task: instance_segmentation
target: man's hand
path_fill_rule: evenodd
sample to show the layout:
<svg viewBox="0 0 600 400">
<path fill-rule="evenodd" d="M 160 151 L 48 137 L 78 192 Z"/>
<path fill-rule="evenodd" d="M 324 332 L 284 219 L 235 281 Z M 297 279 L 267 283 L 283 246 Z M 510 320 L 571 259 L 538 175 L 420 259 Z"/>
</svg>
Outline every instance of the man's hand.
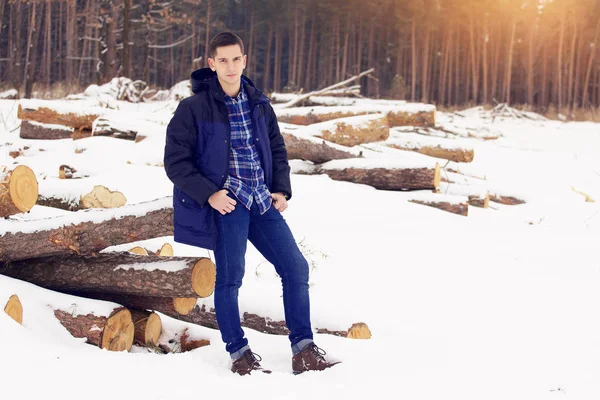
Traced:
<svg viewBox="0 0 600 400">
<path fill-rule="evenodd" d="M 284 210 L 288 208 L 288 203 L 283 193 L 272 193 L 271 196 L 273 200 L 273 204 L 274 208 L 280 212 L 286 211 Z"/>
<path fill-rule="evenodd" d="M 208 201 L 211 207 L 218 211 L 223 215 L 227 214 L 231 212 L 235 209 L 236 201 L 231 198 L 227 196 L 228 190 L 223 189 L 223 190 L 218 191 L 213 194 L 209 197 Z"/>
</svg>

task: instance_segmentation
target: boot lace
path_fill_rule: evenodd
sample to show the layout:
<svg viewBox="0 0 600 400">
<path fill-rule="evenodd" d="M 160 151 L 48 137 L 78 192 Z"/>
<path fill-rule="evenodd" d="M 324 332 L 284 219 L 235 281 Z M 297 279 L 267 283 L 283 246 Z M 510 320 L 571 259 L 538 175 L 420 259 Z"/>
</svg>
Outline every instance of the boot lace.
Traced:
<svg viewBox="0 0 600 400">
<path fill-rule="evenodd" d="M 262 361 L 262 360 L 261 356 L 257 354 L 250 351 L 250 352 L 245 353 L 245 356 L 248 363 L 251 368 L 258 367 L 260 367 L 260 361 Z"/>
<path fill-rule="evenodd" d="M 321 362 L 325 362 L 325 358 L 324 357 L 326 354 L 325 350 L 322 349 L 317 346 L 317 345 L 313 343 L 308 346 L 310 346 L 310 350 L 318 361 Z"/>
</svg>

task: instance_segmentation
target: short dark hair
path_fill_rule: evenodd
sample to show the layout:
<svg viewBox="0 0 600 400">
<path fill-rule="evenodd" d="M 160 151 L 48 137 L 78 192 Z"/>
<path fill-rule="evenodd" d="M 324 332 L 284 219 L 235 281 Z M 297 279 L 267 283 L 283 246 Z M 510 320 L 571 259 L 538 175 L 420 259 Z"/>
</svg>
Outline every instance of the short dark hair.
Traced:
<svg viewBox="0 0 600 400">
<path fill-rule="evenodd" d="M 216 56 L 217 48 L 222 47 L 233 45 L 239 45 L 241 50 L 242 54 L 244 54 L 244 47 L 243 42 L 241 38 L 235 34 L 231 32 L 222 32 L 217 35 L 210 41 L 209 48 L 209 54 L 212 59 Z"/>
</svg>

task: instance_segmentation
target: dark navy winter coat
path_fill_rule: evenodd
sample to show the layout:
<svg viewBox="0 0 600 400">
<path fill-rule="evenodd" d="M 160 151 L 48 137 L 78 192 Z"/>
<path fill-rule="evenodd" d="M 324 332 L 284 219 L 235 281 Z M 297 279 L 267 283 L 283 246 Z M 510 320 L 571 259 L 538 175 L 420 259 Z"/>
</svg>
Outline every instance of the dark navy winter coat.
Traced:
<svg viewBox="0 0 600 400">
<path fill-rule="evenodd" d="M 207 68 L 194 71 L 191 76 L 194 95 L 181 101 L 167 128 L 164 164 L 167 175 L 174 185 L 173 197 L 174 219 L 174 241 L 210 249 L 215 249 L 217 231 L 215 223 L 215 211 L 206 200 L 215 192 L 222 189 L 228 174 L 231 141 L 229 120 L 224 93 L 217 79 L 216 73 Z M 243 76 L 242 81 L 249 99 L 252 119 L 253 137 L 261 162 L 267 186 L 271 193 L 281 192 L 291 199 L 290 169 L 287 158 L 287 153 L 270 100 L 247 78 Z"/>
</svg>

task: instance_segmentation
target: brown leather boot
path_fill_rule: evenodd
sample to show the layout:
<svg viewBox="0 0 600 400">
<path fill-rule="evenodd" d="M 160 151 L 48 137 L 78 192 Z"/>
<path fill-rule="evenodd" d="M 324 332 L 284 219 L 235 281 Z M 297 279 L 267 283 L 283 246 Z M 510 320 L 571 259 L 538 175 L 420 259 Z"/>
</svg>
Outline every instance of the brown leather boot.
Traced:
<svg viewBox="0 0 600 400">
<path fill-rule="evenodd" d="M 304 348 L 301 352 L 293 356 L 292 360 L 293 374 L 299 374 L 306 371 L 321 371 L 331 367 L 341 362 L 329 362 L 325 360 L 324 355 L 327 353 L 322 349 L 318 347 L 313 343 L 311 343 Z"/>
<path fill-rule="evenodd" d="M 253 371 L 260 371 L 269 374 L 273 371 L 267 370 L 262 368 L 259 362 L 263 360 L 259 355 L 254 353 L 250 350 L 246 350 L 240 358 L 236 360 L 232 363 L 231 371 L 240 375 L 244 375 L 249 374 Z"/>
</svg>

